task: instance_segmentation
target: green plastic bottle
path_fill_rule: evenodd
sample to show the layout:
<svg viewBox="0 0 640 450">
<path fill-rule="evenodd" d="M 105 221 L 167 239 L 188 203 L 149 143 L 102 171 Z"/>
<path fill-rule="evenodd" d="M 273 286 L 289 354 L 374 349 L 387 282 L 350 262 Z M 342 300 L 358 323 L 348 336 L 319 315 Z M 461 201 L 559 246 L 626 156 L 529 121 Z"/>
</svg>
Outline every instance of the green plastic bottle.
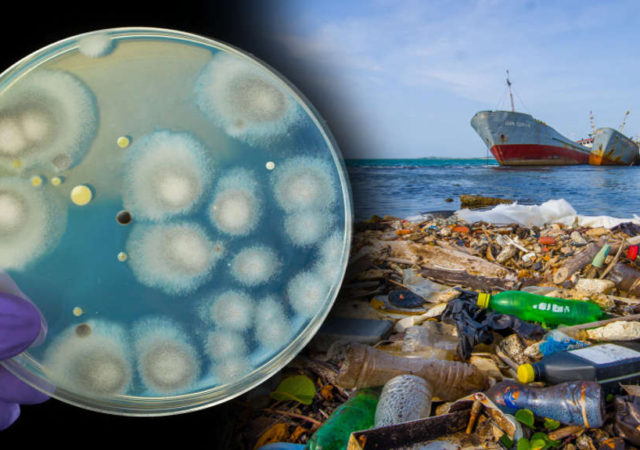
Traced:
<svg viewBox="0 0 640 450">
<path fill-rule="evenodd" d="M 377 391 L 369 389 L 360 390 L 357 395 L 338 407 L 329 418 L 314 434 L 306 447 L 311 450 L 344 450 L 347 446 L 351 432 L 373 428 L 375 420 L 375 413 L 379 395 Z"/>
<path fill-rule="evenodd" d="M 521 319 L 549 324 L 562 324 L 571 325 L 591 322 L 599 320 L 602 315 L 602 311 L 598 305 L 587 301 L 570 300 L 543 296 L 521 291 L 505 291 L 492 296 L 486 293 L 479 293 L 477 302 L 478 306 L 491 309 L 500 313 L 514 315 Z"/>
</svg>

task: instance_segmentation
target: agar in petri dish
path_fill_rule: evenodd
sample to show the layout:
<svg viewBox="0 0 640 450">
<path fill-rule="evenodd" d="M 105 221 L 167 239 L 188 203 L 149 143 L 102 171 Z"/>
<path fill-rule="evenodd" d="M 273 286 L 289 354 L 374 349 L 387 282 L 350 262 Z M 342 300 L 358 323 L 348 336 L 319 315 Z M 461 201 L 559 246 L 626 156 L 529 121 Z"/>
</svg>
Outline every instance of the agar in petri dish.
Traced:
<svg viewBox="0 0 640 450">
<path fill-rule="evenodd" d="M 349 186 L 340 154 L 323 121 L 299 92 L 264 63 L 224 43 L 177 31 L 146 28 L 119 28 L 89 33 L 60 41 L 27 57 L 0 75 L 0 275 L 9 276 L 42 313 L 48 330 L 46 338 L 21 355 L 1 363 L 21 379 L 59 399 L 89 409 L 122 415 L 165 415 L 194 410 L 226 401 L 261 383 L 292 359 L 315 334 L 335 300 L 346 266 L 351 234 L 352 210 Z"/>
</svg>

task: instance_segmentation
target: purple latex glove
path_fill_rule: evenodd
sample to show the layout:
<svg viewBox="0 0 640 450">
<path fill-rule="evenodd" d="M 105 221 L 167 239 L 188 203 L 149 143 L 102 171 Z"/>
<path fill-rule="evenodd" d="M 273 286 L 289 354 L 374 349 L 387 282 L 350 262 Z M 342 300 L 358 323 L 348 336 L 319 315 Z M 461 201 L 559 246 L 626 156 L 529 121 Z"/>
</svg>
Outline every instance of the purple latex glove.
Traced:
<svg viewBox="0 0 640 450">
<path fill-rule="evenodd" d="M 25 350 L 37 339 L 41 336 L 42 321 L 38 309 L 29 301 L 12 294 L 0 292 L 0 360 L 6 359 L 18 354 Z M 0 365 L 0 430 L 7 428 L 17 419 L 20 413 L 20 404 L 33 404 L 40 403 L 48 399 L 46 395 L 28 386 L 13 375 L 5 368 Z"/>
</svg>

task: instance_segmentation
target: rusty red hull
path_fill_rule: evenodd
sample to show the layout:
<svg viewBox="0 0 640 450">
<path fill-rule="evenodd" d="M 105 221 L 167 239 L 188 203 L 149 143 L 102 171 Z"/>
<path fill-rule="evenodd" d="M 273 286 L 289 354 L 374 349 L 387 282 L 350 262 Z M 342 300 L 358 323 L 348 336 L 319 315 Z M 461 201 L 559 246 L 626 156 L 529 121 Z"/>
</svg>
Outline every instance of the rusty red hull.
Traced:
<svg viewBox="0 0 640 450">
<path fill-rule="evenodd" d="M 533 144 L 504 144 L 491 146 L 491 152 L 501 165 L 521 166 L 532 165 L 566 165 L 587 164 L 589 161 L 589 154 L 582 151 L 578 151 L 571 148 L 556 146 Z"/>
</svg>

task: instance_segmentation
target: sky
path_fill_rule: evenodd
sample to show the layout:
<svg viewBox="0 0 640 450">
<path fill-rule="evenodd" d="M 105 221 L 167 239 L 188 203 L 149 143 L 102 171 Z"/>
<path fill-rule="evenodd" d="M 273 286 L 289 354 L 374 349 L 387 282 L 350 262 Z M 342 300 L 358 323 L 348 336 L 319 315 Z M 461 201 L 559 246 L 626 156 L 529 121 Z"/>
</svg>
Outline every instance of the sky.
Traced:
<svg viewBox="0 0 640 450">
<path fill-rule="evenodd" d="M 467 1 L 461 0 L 289 0 L 270 36 L 298 72 L 294 78 L 303 79 L 303 88 L 321 93 L 322 111 L 331 128 L 339 129 L 338 142 L 346 158 L 486 157 L 487 149 L 468 123 L 477 111 L 489 109 L 510 109 L 505 80 L 506 70 L 511 72 L 516 110 L 531 114 L 571 139 L 585 138 L 591 131 L 589 115 L 593 111 L 596 128 L 602 126 L 619 127 L 627 110 L 632 109 L 624 129 L 625 134 L 636 137 L 640 132 L 640 2 L 573 0 L 559 2 L 492 0 Z"/>
</svg>

